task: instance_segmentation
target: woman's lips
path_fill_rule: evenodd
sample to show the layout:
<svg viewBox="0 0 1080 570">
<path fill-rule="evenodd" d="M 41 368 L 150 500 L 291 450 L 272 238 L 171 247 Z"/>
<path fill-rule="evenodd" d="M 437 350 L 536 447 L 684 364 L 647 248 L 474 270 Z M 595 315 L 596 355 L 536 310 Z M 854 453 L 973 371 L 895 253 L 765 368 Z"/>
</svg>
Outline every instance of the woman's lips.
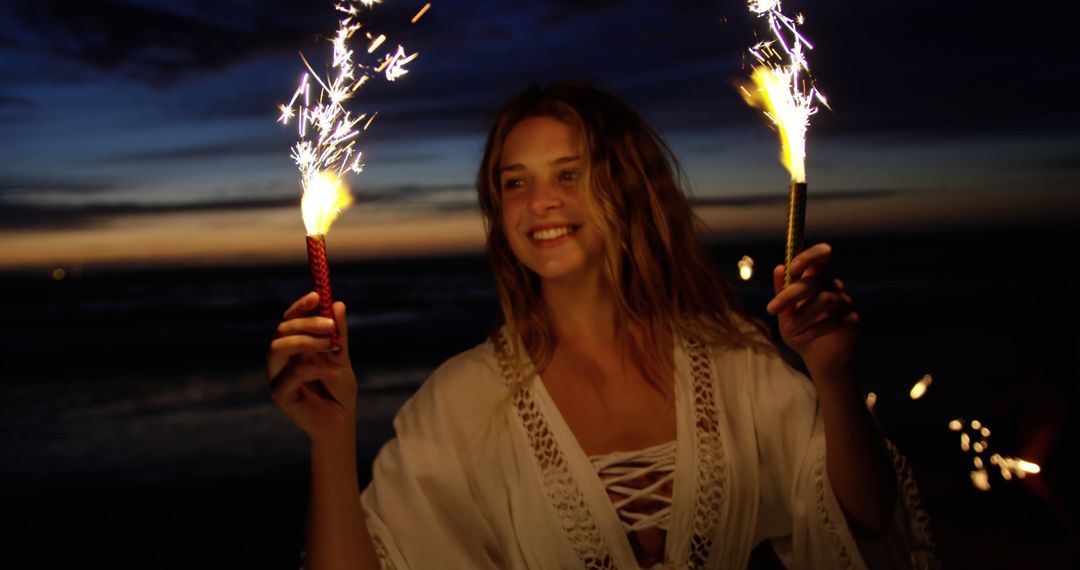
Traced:
<svg viewBox="0 0 1080 570">
<path fill-rule="evenodd" d="M 577 232 L 580 226 L 566 224 L 568 225 L 549 226 L 529 231 L 527 234 L 532 243 L 540 247 L 552 247 L 566 242 Z"/>
</svg>

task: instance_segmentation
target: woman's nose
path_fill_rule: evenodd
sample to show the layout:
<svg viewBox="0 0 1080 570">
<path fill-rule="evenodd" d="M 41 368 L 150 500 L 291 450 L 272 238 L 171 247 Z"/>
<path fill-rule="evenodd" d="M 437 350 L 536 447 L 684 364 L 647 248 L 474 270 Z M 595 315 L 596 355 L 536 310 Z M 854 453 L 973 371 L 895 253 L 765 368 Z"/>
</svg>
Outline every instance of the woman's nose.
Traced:
<svg viewBox="0 0 1080 570">
<path fill-rule="evenodd" d="M 535 213 L 539 214 L 551 209 L 561 207 L 562 201 L 556 189 L 551 183 L 541 182 L 531 186 L 529 198 L 529 207 Z"/>
</svg>

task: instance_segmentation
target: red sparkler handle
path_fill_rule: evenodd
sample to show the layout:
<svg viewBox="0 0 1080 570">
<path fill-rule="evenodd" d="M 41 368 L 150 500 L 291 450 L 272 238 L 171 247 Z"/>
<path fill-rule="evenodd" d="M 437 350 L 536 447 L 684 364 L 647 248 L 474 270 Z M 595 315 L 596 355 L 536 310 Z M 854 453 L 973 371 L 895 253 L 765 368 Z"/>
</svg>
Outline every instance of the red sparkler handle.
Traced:
<svg viewBox="0 0 1080 570">
<path fill-rule="evenodd" d="M 332 296 L 324 235 L 306 235 L 310 271 L 313 279 L 314 289 L 319 295 L 319 314 L 324 317 L 334 319 Z M 338 334 L 336 327 L 331 333 L 331 346 L 330 350 L 335 352 L 340 350 Z"/>
<path fill-rule="evenodd" d="M 793 258 L 803 250 L 804 244 L 805 209 L 807 189 L 806 182 L 792 182 L 789 189 L 789 203 L 785 259 L 785 272 L 784 283 L 786 287 L 791 281 L 790 266 Z"/>
</svg>

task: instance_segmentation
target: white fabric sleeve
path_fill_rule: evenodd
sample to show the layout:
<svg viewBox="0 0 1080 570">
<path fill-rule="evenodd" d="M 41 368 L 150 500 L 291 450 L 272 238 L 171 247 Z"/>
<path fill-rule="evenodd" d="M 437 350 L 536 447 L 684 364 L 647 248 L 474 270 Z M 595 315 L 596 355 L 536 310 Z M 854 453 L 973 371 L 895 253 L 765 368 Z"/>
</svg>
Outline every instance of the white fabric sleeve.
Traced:
<svg viewBox="0 0 1080 570">
<path fill-rule="evenodd" d="M 366 522 L 384 569 L 470 568 L 483 569 L 501 567 L 495 534 L 476 504 L 460 459 L 465 431 L 479 420 L 462 399 L 475 398 L 475 391 L 468 389 L 469 375 L 478 372 L 468 358 L 456 357 L 440 367 L 396 415 L 394 422 L 396 437 L 383 447 L 374 461 L 372 480 L 361 496 Z"/>
<path fill-rule="evenodd" d="M 891 444 L 886 443 L 896 459 L 898 495 L 893 524 L 883 538 L 873 539 L 853 536 L 829 480 L 825 459 L 825 430 L 813 384 L 807 377 L 793 369 L 778 356 L 756 353 L 752 358 L 754 383 L 751 387 L 761 464 L 761 504 L 759 534 L 769 538 L 779 558 L 789 569 L 935 568 L 937 564 L 926 527 L 926 515 L 919 505 L 913 479 L 902 458 Z"/>
</svg>

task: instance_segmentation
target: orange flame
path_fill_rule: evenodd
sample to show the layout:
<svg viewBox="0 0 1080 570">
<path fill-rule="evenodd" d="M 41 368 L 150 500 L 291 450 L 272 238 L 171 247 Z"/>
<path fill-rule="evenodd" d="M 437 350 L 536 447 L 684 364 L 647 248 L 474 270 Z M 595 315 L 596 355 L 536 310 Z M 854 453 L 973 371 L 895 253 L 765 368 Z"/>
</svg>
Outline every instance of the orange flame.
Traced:
<svg viewBox="0 0 1080 570">
<path fill-rule="evenodd" d="M 307 235 L 325 235 L 342 210 L 348 207 L 353 201 L 352 197 L 344 183 L 336 176 L 331 173 L 323 171 L 312 177 L 304 186 L 304 191 L 301 201 L 301 209 Z"/>
<path fill-rule="evenodd" d="M 805 183 L 805 139 L 809 114 L 807 110 L 801 108 L 792 95 L 787 78 L 771 68 L 757 66 L 751 75 L 753 91 L 744 87 L 739 89 L 748 105 L 763 110 L 770 121 L 776 126 L 781 138 L 781 160 L 791 175 L 792 182 Z"/>
</svg>

